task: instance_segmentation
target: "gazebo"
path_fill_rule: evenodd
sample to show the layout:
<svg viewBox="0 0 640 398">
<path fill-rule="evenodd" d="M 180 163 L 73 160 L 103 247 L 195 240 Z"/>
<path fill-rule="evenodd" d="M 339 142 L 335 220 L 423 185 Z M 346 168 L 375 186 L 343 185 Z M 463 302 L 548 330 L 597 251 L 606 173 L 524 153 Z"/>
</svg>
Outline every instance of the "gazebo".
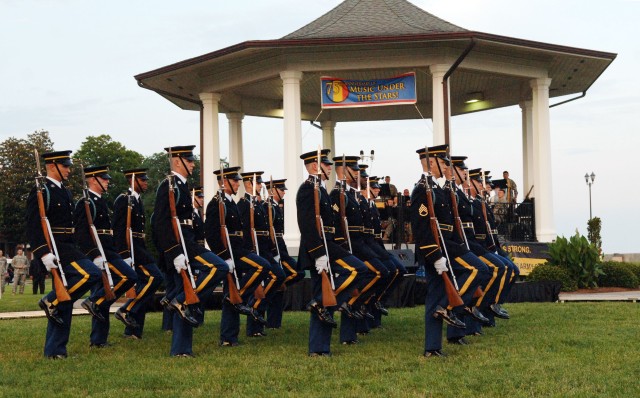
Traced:
<svg viewBox="0 0 640 398">
<path fill-rule="evenodd" d="M 447 125 L 451 116 L 515 105 L 522 109 L 522 150 L 524 187 L 534 186 L 536 233 L 539 242 L 549 242 L 556 238 L 551 186 L 549 98 L 572 95 L 581 98 L 615 58 L 616 54 L 543 43 L 466 30 L 441 19 L 404 0 L 347 0 L 317 19 L 280 39 L 248 41 L 134 76 L 139 86 L 156 92 L 182 109 L 199 111 L 201 116 L 201 155 L 204 192 L 207 201 L 213 196 L 215 189 L 213 170 L 217 169 L 220 157 L 219 140 L 219 114 L 224 113 L 229 121 L 230 164 L 243 166 L 242 122 L 244 115 L 283 118 L 285 176 L 294 187 L 304 179 L 299 156 L 302 152 L 301 121 L 320 121 L 324 147 L 334 149 L 334 132 L 338 122 L 432 118 L 435 145 L 449 142 Z M 406 73 L 415 71 L 417 104 L 321 111 L 320 81 L 322 76 L 335 76 L 345 79 L 362 80 L 381 79 Z M 289 200 L 285 208 L 285 241 L 295 248 L 299 242 L 295 201 Z M 480 101 L 467 103 L 472 94 Z"/>
</svg>

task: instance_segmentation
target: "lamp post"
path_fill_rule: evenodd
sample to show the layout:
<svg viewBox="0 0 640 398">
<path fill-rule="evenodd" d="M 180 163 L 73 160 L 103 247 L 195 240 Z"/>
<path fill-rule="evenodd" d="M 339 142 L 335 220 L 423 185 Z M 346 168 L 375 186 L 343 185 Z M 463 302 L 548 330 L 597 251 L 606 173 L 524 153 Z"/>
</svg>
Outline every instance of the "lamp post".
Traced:
<svg viewBox="0 0 640 398">
<path fill-rule="evenodd" d="M 589 202 L 590 216 L 589 220 L 593 219 L 592 218 L 592 210 L 591 191 L 591 187 L 594 182 L 595 178 L 595 174 L 592 172 L 590 176 L 587 172 L 584 177 L 587 184 L 589 188 Z"/>
</svg>

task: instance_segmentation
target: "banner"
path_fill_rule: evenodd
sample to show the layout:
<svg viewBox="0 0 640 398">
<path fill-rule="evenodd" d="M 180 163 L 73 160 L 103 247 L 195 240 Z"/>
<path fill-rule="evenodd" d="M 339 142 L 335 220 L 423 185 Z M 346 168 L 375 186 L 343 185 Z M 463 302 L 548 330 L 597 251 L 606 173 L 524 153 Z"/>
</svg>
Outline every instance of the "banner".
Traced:
<svg viewBox="0 0 640 398">
<path fill-rule="evenodd" d="M 514 263 L 519 267 L 521 275 L 527 275 L 538 265 L 546 263 L 549 258 L 548 251 L 548 243 L 520 242 L 507 242 L 502 245 L 503 250 L 509 254 L 513 259 Z"/>
<path fill-rule="evenodd" d="M 417 102 L 415 72 L 411 72 L 402 75 L 386 79 L 366 80 L 348 80 L 331 77 L 321 77 L 321 102 L 322 108 L 363 107 L 408 104 L 414 104 Z"/>
</svg>

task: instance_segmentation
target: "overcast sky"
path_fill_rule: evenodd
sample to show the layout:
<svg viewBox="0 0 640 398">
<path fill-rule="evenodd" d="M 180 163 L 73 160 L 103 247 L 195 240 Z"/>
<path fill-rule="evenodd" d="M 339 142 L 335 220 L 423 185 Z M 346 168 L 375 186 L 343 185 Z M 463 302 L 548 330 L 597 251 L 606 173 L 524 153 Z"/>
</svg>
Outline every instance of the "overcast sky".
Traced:
<svg viewBox="0 0 640 398">
<path fill-rule="evenodd" d="M 38 129 L 48 129 L 58 149 L 77 149 L 87 135 L 109 134 L 129 148 L 148 156 L 166 146 L 199 143 L 199 117 L 197 112 L 184 111 L 153 92 L 137 87 L 134 75 L 248 40 L 277 39 L 297 29 L 341 3 L 337 0 L 201 1 L 176 2 L 172 1 L 0 0 L 0 74 L 5 80 L 0 86 L 0 141 L 12 136 L 21 138 Z M 603 219 L 604 253 L 640 252 L 638 235 L 640 190 L 631 161 L 638 156 L 640 145 L 636 116 L 640 109 L 640 60 L 639 29 L 640 4 L 638 0 L 583 1 L 413 0 L 418 7 L 465 29 L 574 47 L 615 53 L 619 56 L 590 89 L 584 98 L 550 110 L 554 206 L 557 234 L 571 236 L 577 228 L 584 235 L 589 214 L 588 189 L 583 177 L 585 172 L 597 174 L 593 188 L 593 214 Z M 390 175 L 399 189 L 410 188 L 421 173 L 414 150 L 432 142 L 431 121 L 345 123 L 337 125 L 336 148 L 339 153 L 377 150 L 371 174 Z M 492 170 L 498 178 L 506 168 L 522 190 L 521 113 L 518 106 L 452 118 L 451 133 L 456 153 L 469 156 L 469 166 Z M 282 120 L 246 117 L 244 121 L 245 169 L 261 169 L 277 178 L 284 172 L 281 162 L 272 160 L 282 155 Z M 303 150 L 314 149 L 321 140 L 319 131 L 303 124 Z M 227 118 L 220 114 L 222 156 L 228 154 Z M 272 145 L 268 154 L 260 151 L 268 141 Z"/>
</svg>

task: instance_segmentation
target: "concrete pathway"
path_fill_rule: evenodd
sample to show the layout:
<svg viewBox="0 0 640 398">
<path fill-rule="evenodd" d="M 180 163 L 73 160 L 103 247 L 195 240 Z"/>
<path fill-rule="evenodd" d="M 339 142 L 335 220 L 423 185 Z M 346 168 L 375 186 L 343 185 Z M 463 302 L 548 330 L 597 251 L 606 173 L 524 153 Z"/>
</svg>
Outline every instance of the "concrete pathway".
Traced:
<svg viewBox="0 0 640 398">
<path fill-rule="evenodd" d="M 582 293 L 562 292 L 559 296 L 559 301 L 562 302 L 589 301 L 623 301 L 640 302 L 640 290 L 634 290 L 632 291 L 597 293 Z"/>
<path fill-rule="evenodd" d="M 21 319 L 38 318 L 45 317 L 45 313 L 41 310 L 36 311 L 32 311 L 10 312 L 0 312 L 0 320 L 11 319 Z M 72 313 L 74 315 L 89 315 L 88 311 L 82 308 L 80 304 L 85 299 L 81 299 L 74 302 L 74 307 Z M 110 313 L 115 313 L 119 307 L 124 303 L 122 302 L 118 301 L 110 307 Z"/>
</svg>

